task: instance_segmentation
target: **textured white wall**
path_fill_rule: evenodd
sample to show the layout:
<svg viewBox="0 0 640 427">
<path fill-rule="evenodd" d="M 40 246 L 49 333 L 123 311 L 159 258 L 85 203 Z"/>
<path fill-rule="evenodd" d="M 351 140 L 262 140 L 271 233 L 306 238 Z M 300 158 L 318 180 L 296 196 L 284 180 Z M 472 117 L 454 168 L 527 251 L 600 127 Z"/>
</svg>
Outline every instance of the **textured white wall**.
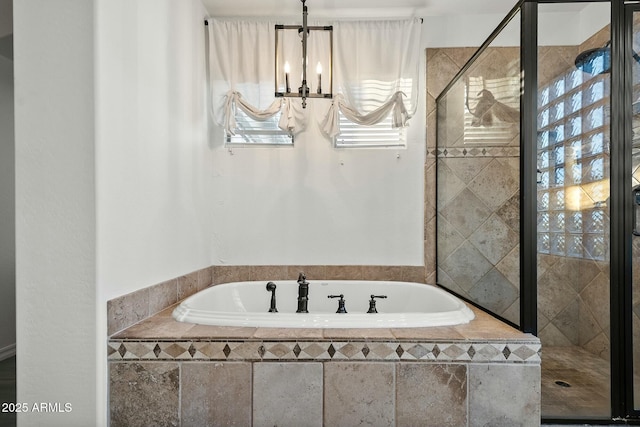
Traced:
<svg viewBox="0 0 640 427">
<path fill-rule="evenodd" d="M 165 0 L 98 0 L 96 12 L 96 74 L 97 78 L 96 123 L 97 252 L 98 320 L 97 326 L 99 411 L 98 420 L 103 422 L 107 404 L 106 329 L 106 303 L 110 299 L 211 265 L 212 232 L 211 197 L 212 153 L 208 146 L 205 103 L 204 28 L 205 11 L 198 0 L 181 1 Z"/>
<path fill-rule="evenodd" d="M 183 1 L 161 0 L 98 0 L 97 15 L 97 135 L 96 156 L 98 223 L 98 279 L 103 301 L 212 265 L 212 200 L 211 177 L 213 173 L 212 153 L 208 145 L 205 103 L 204 26 L 205 10 L 198 0 Z"/>
<path fill-rule="evenodd" d="M 79 1 L 52 2 L 28 0 L 15 7 L 17 191 L 18 355 L 18 399 L 23 402 L 70 402 L 74 411 L 66 414 L 28 414 L 19 416 L 20 425 L 107 425 L 106 300 L 211 264 L 211 225 L 207 181 L 211 173 L 211 160 L 207 146 L 204 101 L 203 9 L 199 2 L 151 1 Z"/>
<path fill-rule="evenodd" d="M 0 359 L 11 356 L 15 350 L 16 334 L 15 305 L 15 179 L 14 154 L 15 150 L 14 141 L 14 100 L 13 77 L 13 61 L 0 55 Z"/>
<path fill-rule="evenodd" d="M 285 264 L 423 265 L 423 168 L 425 156 L 423 114 L 421 109 L 410 123 L 408 149 L 336 149 L 314 126 L 297 136 L 294 147 L 225 149 L 222 145 L 222 130 L 215 128 L 215 187 L 213 194 L 215 201 L 215 264 L 242 265 Z M 307 104 L 312 123 L 321 119 L 329 102 L 311 99 Z M 323 111 L 314 116 L 314 109 Z"/>
<path fill-rule="evenodd" d="M 80 0 L 49 1 L 25 0 L 14 4 L 14 22 L 16 181 L 17 367 L 17 401 L 28 403 L 71 403 L 72 413 L 32 412 L 18 414 L 18 424 L 22 426 L 50 426 L 95 425 L 97 409 L 95 378 L 98 370 L 96 348 L 96 303 L 94 137 L 93 3 Z"/>
</svg>

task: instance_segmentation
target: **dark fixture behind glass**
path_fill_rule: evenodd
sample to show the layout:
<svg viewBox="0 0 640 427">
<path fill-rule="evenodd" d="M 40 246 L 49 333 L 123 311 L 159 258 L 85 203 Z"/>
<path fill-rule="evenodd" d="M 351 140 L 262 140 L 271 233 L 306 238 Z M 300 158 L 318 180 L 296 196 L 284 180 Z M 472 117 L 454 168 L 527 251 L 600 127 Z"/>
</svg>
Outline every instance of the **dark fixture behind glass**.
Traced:
<svg viewBox="0 0 640 427">
<path fill-rule="evenodd" d="M 576 68 L 586 73 L 593 75 L 609 73 L 611 69 L 611 56 L 610 41 L 604 47 L 591 49 L 585 51 L 581 53 L 576 57 L 575 62 Z"/>
<path fill-rule="evenodd" d="M 608 73 L 611 71 L 611 43 L 607 42 L 604 47 L 591 49 L 582 52 L 575 58 L 575 64 L 576 68 L 586 73 L 593 75 Z M 634 50 L 633 57 L 637 62 L 640 63 L 640 56 Z"/>
</svg>

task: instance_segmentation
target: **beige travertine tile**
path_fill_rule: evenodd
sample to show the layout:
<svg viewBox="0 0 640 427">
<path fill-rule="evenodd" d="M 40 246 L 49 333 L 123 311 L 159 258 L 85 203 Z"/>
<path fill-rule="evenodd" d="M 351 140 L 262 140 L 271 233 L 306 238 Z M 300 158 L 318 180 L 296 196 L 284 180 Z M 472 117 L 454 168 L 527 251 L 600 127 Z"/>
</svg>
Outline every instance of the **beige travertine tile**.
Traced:
<svg viewBox="0 0 640 427">
<path fill-rule="evenodd" d="M 112 338 L 116 339 L 139 338 L 148 336 L 154 334 L 153 329 L 158 326 L 159 322 L 150 320 L 149 319 L 156 319 L 153 317 L 145 320 L 144 320 L 117 333 L 112 336 Z"/>
<path fill-rule="evenodd" d="M 267 427 L 277 426 L 281 427 L 318 426 L 323 426 L 322 411 L 323 383 L 323 363 L 316 363 L 301 362 L 299 363 L 255 363 L 253 375 L 253 426 L 258 427 L 262 426 Z"/>
<path fill-rule="evenodd" d="M 402 267 L 398 266 L 362 266 L 362 278 L 365 280 L 394 281 L 402 281 Z"/>
<path fill-rule="evenodd" d="M 196 325 L 191 329 L 189 331 L 189 338 L 215 338 L 248 339 L 253 337 L 257 329 L 254 327 L 243 327 L 221 326 L 200 325 Z"/>
<path fill-rule="evenodd" d="M 331 279 L 326 274 L 328 269 L 333 266 L 317 265 L 308 265 L 306 266 L 287 266 L 287 279 L 292 280 L 297 280 L 300 273 L 304 273 L 308 281 L 315 280 L 324 280 Z"/>
<path fill-rule="evenodd" d="M 110 374 L 109 399 L 110 423 L 111 427 L 150 426 L 164 426 L 179 425 L 179 409 L 180 375 L 178 363 L 153 362 L 145 363 L 130 363 L 110 362 L 109 366 Z"/>
<path fill-rule="evenodd" d="M 496 339 L 500 340 L 515 339 L 526 339 L 532 337 L 504 323 L 499 321 L 481 310 L 470 306 L 476 316 L 474 320 L 467 324 L 453 326 L 451 327 L 465 339 Z"/>
<path fill-rule="evenodd" d="M 483 364 L 470 364 L 468 370 L 469 389 L 468 393 L 469 405 L 469 418 L 471 425 L 478 426 L 492 425 L 497 426 L 540 426 L 540 380 L 541 376 L 540 365 Z"/>
<path fill-rule="evenodd" d="M 172 317 L 172 314 L 174 310 L 178 305 L 178 303 L 175 304 L 170 306 L 169 306 L 157 313 L 153 316 L 151 317 Z"/>
<path fill-rule="evenodd" d="M 358 329 L 348 329 L 324 329 L 323 335 L 325 339 L 339 339 L 343 340 L 351 338 L 367 339 L 393 339 L 394 337 L 390 329 L 382 328 L 372 328 L 366 329 L 362 328 Z"/>
<path fill-rule="evenodd" d="M 261 339 L 288 339 L 292 340 L 301 339 L 323 339 L 323 330 L 319 328 L 257 328 L 252 338 Z"/>
<path fill-rule="evenodd" d="M 595 318 L 598 324 L 602 330 L 606 330 L 609 326 L 610 322 L 610 307 L 609 288 L 610 286 L 609 279 L 605 274 L 601 273 L 584 288 L 580 295 L 585 304 L 589 307 L 589 309 Z"/>
<path fill-rule="evenodd" d="M 171 338 L 180 339 L 186 336 L 190 336 L 189 331 L 197 325 L 189 323 L 178 322 L 170 318 L 160 318 L 161 321 L 158 322 L 152 327 L 143 332 L 148 338 L 159 339 L 167 339 Z"/>
<path fill-rule="evenodd" d="M 213 275 L 212 277 L 213 267 L 207 267 L 198 271 L 198 291 L 202 290 L 209 286 L 213 283 Z"/>
<path fill-rule="evenodd" d="M 172 279 L 149 288 L 149 313 L 152 315 L 174 304 L 178 301 L 178 279 Z"/>
<path fill-rule="evenodd" d="M 507 278 L 512 285 L 517 289 L 519 289 L 520 279 L 520 247 L 518 243 L 496 266 L 496 269 L 506 278 Z"/>
<path fill-rule="evenodd" d="M 181 276 L 177 279 L 178 287 L 178 300 L 181 300 L 196 293 L 198 290 L 198 272 L 196 271 L 183 276 Z"/>
<path fill-rule="evenodd" d="M 327 266 L 325 270 L 325 279 L 330 280 L 360 280 L 364 279 L 363 274 L 363 266 Z M 309 279 L 309 276 L 306 277 Z"/>
<path fill-rule="evenodd" d="M 459 229 L 450 223 L 444 215 L 437 220 L 438 255 L 441 260 L 446 259 L 450 255 L 463 243 L 465 239 L 458 230 Z M 430 262 L 433 263 L 435 269 L 435 247 Z M 433 227 L 435 232 L 435 223 Z"/>
<path fill-rule="evenodd" d="M 449 326 L 444 326 L 440 327 L 409 328 L 395 328 L 390 330 L 396 339 L 409 340 L 434 340 L 449 339 L 453 340 L 460 339 L 464 339 L 464 336 L 451 327 Z"/>
<path fill-rule="evenodd" d="M 451 223 L 462 236 L 467 237 L 471 235 L 492 213 L 482 201 L 472 192 L 461 185 L 462 181 L 457 181 L 460 183 L 455 185 L 455 190 L 460 191 L 458 195 L 449 203 L 444 207 L 440 209 L 439 213 Z"/>
<path fill-rule="evenodd" d="M 435 99 L 440 95 L 442 91 L 447 85 L 459 70 L 460 66 L 455 63 L 443 50 L 436 51 L 431 58 L 427 60 L 427 90 Z"/>
<path fill-rule="evenodd" d="M 566 275 L 571 272 L 565 270 L 561 265 L 562 261 L 558 261 L 553 267 L 548 269 L 546 273 L 538 277 L 538 307 L 541 313 L 545 315 L 547 318 L 552 319 L 573 300 L 578 297 L 576 291 L 567 282 Z"/>
<path fill-rule="evenodd" d="M 361 425 L 368 425 L 380 427 L 394 425 L 395 413 L 395 369 L 393 363 L 352 362 L 325 363 L 324 384 L 325 388 L 324 405 L 324 418 L 326 426 L 339 427 L 343 426 L 350 427 Z"/>
<path fill-rule="evenodd" d="M 444 49 L 444 51 L 448 57 L 452 59 L 456 65 L 460 68 L 464 66 L 478 49 L 477 47 L 462 47 L 460 48 L 450 48 Z"/>
<path fill-rule="evenodd" d="M 497 215 L 493 214 L 469 236 L 469 241 L 494 265 L 501 261 L 519 242 L 519 235 L 515 232 Z"/>
<path fill-rule="evenodd" d="M 251 407 L 252 389 L 252 372 L 251 363 L 234 362 L 224 363 L 215 363 L 202 362 L 198 363 L 183 363 L 181 373 L 181 425 L 185 427 L 189 426 L 200 427 L 228 425 L 247 426 L 251 425 L 252 411 Z"/>
<path fill-rule="evenodd" d="M 296 279 L 288 276 L 288 267 L 284 266 L 275 266 L 268 265 L 264 266 L 252 266 L 251 280 L 260 280 L 264 281 L 279 280 L 291 280 Z"/>
<path fill-rule="evenodd" d="M 108 331 L 108 336 L 116 332 L 126 328 L 146 318 L 150 315 L 149 310 L 149 289 L 147 288 L 107 301 Z"/>
<path fill-rule="evenodd" d="M 421 283 L 425 283 L 425 270 L 424 266 L 410 266 L 402 268 L 402 281 Z"/>
<path fill-rule="evenodd" d="M 427 276 L 426 277 L 426 281 L 424 281 L 428 284 L 436 284 L 436 273 L 435 269 L 431 271 L 429 270 L 426 271 Z"/>
<path fill-rule="evenodd" d="M 492 266 L 488 260 L 469 242 L 465 240 L 444 262 L 440 263 L 440 268 L 461 288 L 468 293 L 475 283 L 484 277 L 486 273 L 490 271 Z"/>
<path fill-rule="evenodd" d="M 494 159 L 470 182 L 468 188 L 477 196 L 489 207 L 495 209 L 499 208 L 507 200 L 519 190 L 519 172 L 505 164 Z"/>
<path fill-rule="evenodd" d="M 467 367 L 463 364 L 431 364 L 401 363 L 397 366 L 396 393 L 396 427 L 430 426 L 437 427 L 455 426 L 467 427 Z"/>
<path fill-rule="evenodd" d="M 212 275 L 214 284 L 219 284 L 240 281 L 246 281 L 251 280 L 251 271 L 252 267 L 248 266 L 213 266 L 213 271 Z"/>
</svg>

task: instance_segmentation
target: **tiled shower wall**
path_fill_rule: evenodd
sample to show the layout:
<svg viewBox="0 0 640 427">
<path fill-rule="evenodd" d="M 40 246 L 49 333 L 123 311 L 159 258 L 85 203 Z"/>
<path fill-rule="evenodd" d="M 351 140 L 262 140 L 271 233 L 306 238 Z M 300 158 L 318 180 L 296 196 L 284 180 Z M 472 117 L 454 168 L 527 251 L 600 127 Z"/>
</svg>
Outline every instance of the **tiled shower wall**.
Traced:
<svg viewBox="0 0 640 427">
<path fill-rule="evenodd" d="M 465 144 L 463 109 L 448 108 L 445 121 L 440 122 L 441 130 L 437 146 L 435 133 L 437 114 L 435 99 L 449 81 L 445 77 L 453 76 L 464 64 L 475 50 L 465 48 L 429 49 L 427 55 L 428 124 L 429 128 L 428 150 L 430 166 L 437 166 L 438 191 L 436 212 L 433 193 L 427 206 L 433 211 L 427 216 L 434 219 L 437 214 L 438 268 L 438 283 L 515 323 L 519 323 L 519 137 L 516 124 L 501 137 L 507 139 L 497 143 L 491 139 L 483 143 Z M 516 48 L 488 48 L 471 69 L 471 74 L 488 79 L 496 79 L 505 76 L 505 71 L 517 65 L 520 51 Z M 433 172 L 427 178 L 427 187 L 433 187 L 435 177 Z"/>
<path fill-rule="evenodd" d="M 604 46 L 610 38 L 610 28 L 604 28 L 579 46 L 547 46 L 539 48 L 539 90 L 541 94 L 539 128 L 542 132 L 552 128 L 555 133 L 559 122 L 563 128 L 562 137 L 540 138 L 538 165 L 543 172 L 542 183 L 538 185 L 538 324 L 540 339 L 548 346 L 579 346 L 604 359 L 609 360 L 609 332 L 610 316 L 609 293 L 609 214 L 607 205 L 609 168 L 609 75 L 590 76 L 575 69 L 574 61 L 578 53 L 591 48 Z M 593 119 L 592 112 L 597 105 L 603 106 L 604 118 Z M 580 200 L 577 208 L 572 200 L 574 188 L 580 188 Z M 601 144 L 591 138 L 594 133 L 603 135 Z M 557 169 L 564 171 L 560 176 L 556 174 Z"/>
<path fill-rule="evenodd" d="M 436 262 L 434 237 L 436 212 L 435 166 L 438 161 L 439 174 L 447 178 L 448 188 L 440 188 L 438 238 L 442 263 L 438 278 L 440 283 L 458 293 L 482 304 L 508 319 L 518 323 L 519 250 L 517 243 L 518 239 L 519 207 L 517 151 L 518 140 L 505 145 L 501 151 L 474 152 L 451 144 L 446 153 L 436 147 L 436 99 L 446 85 L 475 52 L 474 48 L 427 49 L 428 156 L 425 168 L 425 216 L 426 220 L 425 261 L 427 277 L 435 276 Z M 539 334 L 544 346 L 578 345 L 603 358 L 608 358 L 609 306 L 608 286 L 609 282 L 608 263 L 592 259 L 543 254 L 538 258 L 539 302 Z M 541 79 L 551 79 L 571 64 L 577 53 L 588 46 L 541 49 L 541 55 L 552 55 L 558 58 L 546 57 L 545 63 L 554 64 L 558 69 L 540 69 Z M 518 51 L 503 48 L 501 52 L 489 52 L 493 66 L 507 63 Z M 488 200 L 486 188 L 503 188 L 497 193 L 505 195 L 501 200 Z M 598 39 L 601 35 L 588 42 L 599 46 L 605 44 Z M 459 203 L 449 204 L 451 198 L 460 198 Z M 639 319 L 640 310 L 635 310 L 635 322 Z"/>
</svg>

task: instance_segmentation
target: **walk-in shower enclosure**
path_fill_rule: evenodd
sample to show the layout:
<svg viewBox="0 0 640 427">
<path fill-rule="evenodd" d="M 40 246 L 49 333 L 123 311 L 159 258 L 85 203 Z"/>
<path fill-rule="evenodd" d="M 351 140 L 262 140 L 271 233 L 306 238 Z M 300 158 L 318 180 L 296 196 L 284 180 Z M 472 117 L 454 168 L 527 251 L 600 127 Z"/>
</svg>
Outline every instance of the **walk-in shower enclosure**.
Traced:
<svg viewBox="0 0 640 427">
<path fill-rule="evenodd" d="M 640 6 L 619 1 L 585 2 L 520 1 L 437 97 L 436 188 L 437 233 L 436 254 L 438 283 L 526 332 L 537 334 L 542 340 L 542 420 L 639 420 L 640 401 L 640 222 L 634 231 L 636 211 L 640 214 L 640 147 L 640 107 Z"/>
</svg>

